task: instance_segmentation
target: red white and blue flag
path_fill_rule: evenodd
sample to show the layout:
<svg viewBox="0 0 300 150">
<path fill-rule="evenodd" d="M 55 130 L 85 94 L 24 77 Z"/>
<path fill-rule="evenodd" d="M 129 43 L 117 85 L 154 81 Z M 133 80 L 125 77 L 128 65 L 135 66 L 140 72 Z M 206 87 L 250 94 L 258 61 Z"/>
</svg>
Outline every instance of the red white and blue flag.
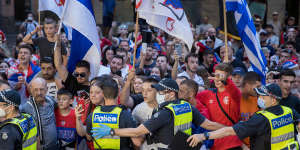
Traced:
<svg viewBox="0 0 300 150">
<path fill-rule="evenodd" d="M 190 23 L 188 21 L 180 0 L 136 0 L 136 8 L 140 18 L 142 18 L 146 20 L 148 24 L 159 28 L 163 30 L 169 34 L 178 38 L 182 40 L 187 44 L 189 49 L 191 49 L 194 40 L 193 39 L 193 35 L 191 29 Z"/>
</svg>

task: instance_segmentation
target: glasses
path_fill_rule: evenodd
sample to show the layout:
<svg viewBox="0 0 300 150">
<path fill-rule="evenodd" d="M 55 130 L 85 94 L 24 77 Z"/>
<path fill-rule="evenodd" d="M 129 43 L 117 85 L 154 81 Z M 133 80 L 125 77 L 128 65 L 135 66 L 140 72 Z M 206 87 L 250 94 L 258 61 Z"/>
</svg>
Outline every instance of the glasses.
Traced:
<svg viewBox="0 0 300 150">
<path fill-rule="evenodd" d="M 82 78 L 86 77 L 86 73 L 80 73 L 77 72 L 73 73 L 73 76 L 77 78 L 78 77 L 80 76 Z"/>
</svg>

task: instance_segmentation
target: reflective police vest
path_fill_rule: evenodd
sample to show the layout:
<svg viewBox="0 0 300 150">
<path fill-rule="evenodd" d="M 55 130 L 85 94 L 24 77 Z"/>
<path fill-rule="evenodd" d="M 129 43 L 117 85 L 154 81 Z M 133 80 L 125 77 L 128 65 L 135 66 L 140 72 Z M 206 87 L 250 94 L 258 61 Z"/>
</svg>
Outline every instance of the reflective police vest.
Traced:
<svg viewBox="0 0 300 150">
<path fill-rule="evenodd" d="M 269 121 L 269 122 L 271 129 L 271 149 L 274 150 L 288 150 L 299 147 L 296 141 L 295 142 L 294 133 L 293 115 L 291 109 L 287 107 L 281 106 L 281 109 L 282 107 L 284 113 L 281 115 L 276 115 L 267 111 L 260 111 L 256 113 L 261 114 L 266 117 Z"/>
<path fill-rule="evenodd" d="M 0 126 L 2 127 L 8 124 L 13 124 L 18 126 L 20 130 L 23 134 L 23 137 L 22 150 L 36 150 L 37 148 L 37 128 L 35 123 L 32 117 L 33 116 L 31 116 L 27 114 L 21 114 L 25 117 L 22 119 L 12 118 L 11 121 L 6 122 L 2 125 Z"/>
<path fill-rule="evenodd" d="M 174 117 L 174 135 L 176 134 L 178 130 L 179 130 L 189 135 L 191 135 L 192 131 L 192 111 L 191 105 L 189 103 L 182 100 L 181 100 L 179 104 L 177 104 L 171 103 L 164 107 L 166 108 L 170 110 L 171 110 L 172 113 Z"/>
<path fill-rule="evenodd" d="M 97 106 L 99 107 L 96 107 L 93 113 L 92 122 L 92 127 L 100 127 L 99 124 L 103 124 L 108 126 L 113 129 L 118 128 L 120 123 L 119 120 L 120 114 L 122 110 L 123 109 L 119 107 L 115 107 L 111 112 L 102 112 L 101 110 L 101 106 Z M 93 141 L 94 147 L 96 149 L 120 149 L 120 137 L 118 136 L 114 136 L 108 135 L 99 139 L 95 139 L 94 143 Z"/>
</svg>

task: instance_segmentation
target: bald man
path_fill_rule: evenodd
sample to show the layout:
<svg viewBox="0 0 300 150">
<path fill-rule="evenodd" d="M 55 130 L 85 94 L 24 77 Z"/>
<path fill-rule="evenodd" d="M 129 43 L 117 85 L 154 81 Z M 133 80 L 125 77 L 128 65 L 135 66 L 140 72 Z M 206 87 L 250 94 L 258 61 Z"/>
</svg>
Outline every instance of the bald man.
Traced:
<svg viewBox="0 0 300 150">
<path fill-rule="evenodd" d="M 22 112 L 24 112 L 33 116 L 35 120 L 38 125 L 38 130 L 40 137 L 40 148 L 44 150 L 51 150 L 58 149 L 58 142 L 57 137 L 56 124 L 54 110 L 57 104 L 53 97 L 49 96 L 46 95 L 47 91 L 47 82 L 42 78 L 37 78 L 33 79 L 30 83 L 29 87 L 30 87 L 31 96 L 26 103 L 20 106 L 21 113 Z"/>
</svg>

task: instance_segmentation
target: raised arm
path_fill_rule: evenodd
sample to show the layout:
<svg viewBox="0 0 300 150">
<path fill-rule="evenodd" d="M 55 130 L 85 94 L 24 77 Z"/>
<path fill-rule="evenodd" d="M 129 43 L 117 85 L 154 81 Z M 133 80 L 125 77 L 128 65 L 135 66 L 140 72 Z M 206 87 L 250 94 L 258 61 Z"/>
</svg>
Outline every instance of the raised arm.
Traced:
<svg viewBox="0 0 300 150">
<path fill-rule="evenodd" d="M 23 38 L 23 42 L 27 43 L 28 44 L 33 44 L 32 38 L 32 34 L 33 35 L 38 32 L 42 30 L 42 26 L 37 26 L 34 31 L 33 31 L 28 34 Z"/>
<path fill-rule="evenodd" d="M 55 49 L 54 56 L 54 63 L 56 68 L 59 75 L 63 82 L 64 80 L 64 83 L 67 78 L 69 72 L 68 72 L 66 67 L 63 64 L 62 56 L 61 51 L 61 44 L 60 35 L 57 34 L 56 37 L 57 45 Z"/>
<path fill-rule="evenodd" d="M 121 92 L 120 95 L 120 104 L 124 105 L 130 108 L 132 108 L 134 104 L 133 100 L 130 96 L 130 87 L 131 83 L 133 80 L 135 76 L 135 70 L 134 68 L 130 70 L 126 81 L 124 87 L 123 87 Z"/>
<path fill-rule="evenodd" d="M 175 60 L 174 64 L 172 68 L 171 76 L 173 80 L 176 80 L 178 72 L 179 57 L 176 52 L 175 50 L 174 53 Z"/>
</svg>

